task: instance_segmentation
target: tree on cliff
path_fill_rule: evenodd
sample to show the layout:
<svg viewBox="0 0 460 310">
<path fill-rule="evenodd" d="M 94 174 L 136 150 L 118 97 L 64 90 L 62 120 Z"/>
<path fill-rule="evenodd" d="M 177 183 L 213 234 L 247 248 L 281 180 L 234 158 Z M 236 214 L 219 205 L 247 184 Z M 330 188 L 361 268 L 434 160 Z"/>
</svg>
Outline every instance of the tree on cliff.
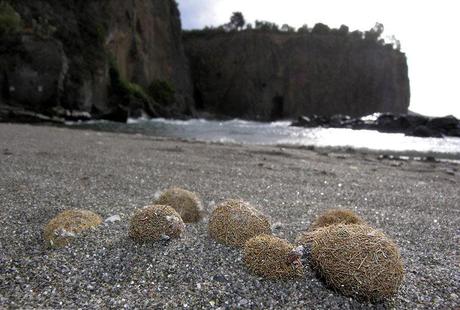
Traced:
<svg viewBox="0 0 460 310">
<path fill-rule="evenodd" d="M 265 31 L 271 31 L 275 32 L 279 31 L 279 27 L 277 24 L 270 22 L 266 21 L 262 21 L 256 20 L 255 23 L 255 29 Z"/>
<path fill-rule="evenodd" d="M 283 24 L 281 28 L 282 33 L 283 32 L 287 32 L 292 33 L 290 32 L 295 32 L 295 28 L 291 26 L 290 26 L 287 24 Z"/>
<path fill-rule="evenodd" d="M 240 12 L 234 12 L 230 19 L 230 24 L 228 25 L 232 26 L 232 28 L 239 30 L 239 29 L 243 29 L 246 23 L 245 19 L 242 13 Z"/>
<path fill-rule="evenodd" d="M 309 31 L 308 25 L 306 24 L 302 25 L 302 26 L 298 28 L 297 32 L 300 33 L 308 33 Z"/>
<path fill-rule="evenodd" d="M 0 1 L 0 35 L 16 32 L 20 30 L 22 25 L 22 21 L 20 16 L 19 15 L 8 3 L 4 1 Z"/>
<path fill-rule="evenodd" d="M 316 23 L 312 30 L 312 34 L 319 35 L 326 35 L 330 34 L 331 30 L 328 26 L 322 23 Z"/>
<path fill-rule="evenodd" d="M 384 31 L 384 25 L 380 23 L 377 22 L 373 28 L 368 31 L 365 32 L 365 39 L 370 41 L 377 42 L 380 37 Z"/>
</svg>

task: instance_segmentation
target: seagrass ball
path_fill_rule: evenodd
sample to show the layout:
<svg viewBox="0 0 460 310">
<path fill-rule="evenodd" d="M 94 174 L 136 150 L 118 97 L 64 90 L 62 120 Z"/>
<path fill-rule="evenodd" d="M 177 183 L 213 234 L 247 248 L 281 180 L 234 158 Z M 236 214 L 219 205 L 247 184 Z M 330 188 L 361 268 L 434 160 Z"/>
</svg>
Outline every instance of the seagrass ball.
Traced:
<svg viewBox="0 0 460 310">
<path fill-rule="evenodd" d="M 340 292 L 344 295 L 374 302 L 381 301 L 396 294 L 402 283 L 404 276 L 403 263 L 398 248 L 393 241 L 381 232 L 365 225 L 347 225 L 339 224 L 318 229 L 315 233 L 311 245 L 311 252 L 310 261 L 314 270 L 321 276 L 330 287 Z"/>
<path fill-rule="evenodd" d="M 68 244 L 79 234 L 89 229 L 93 229 L 103 222 L 100 216 L 88 210 L 74 209 L 66 210 L 60 213 L 48 222 L 44 229 L 43 235 L 46 243 L 52 247 L 62 247 Z"/>
<path fill-rule="evenodd" d="M 208 229 L 210 237 L 223 244 L 238 247 L 242 247 L 247 240 L 261 234 L 271 234 L 271 226 L 268 218 L 245 201 L 239 200 L 228 200 L 219 204 L 210 216 Z"/>
<path fill-rule="evenodd" d="M 176 210 L 179 214 L 185 223 L 194 223 L 199 221 L 202 217 L 202 204 L 198 196 L 194 193 L 190 191 L 181 188 L 173 187 L 163 192 L 155 203 L 159 205 L 166 205 L 170 206 Z"/>
<path fill-rule="evenodd" d="M 365 224 L 365 222 L 359 215 L 354 212 L 350 210 L 344 209 L 331 209 L 323 213 L 318 216 L 309 229 L 310 230 L 314 230 L 322 227 L 326 227 L 331 225 L 344 224 L 348 225 L 349 224 Z"/>
<path fill-rule="evenodd" d="M 295 247 L 287 241 L 270 235 L 260 235 L 250 239 L 245 243 L 244 250 L 244 261 L 249 270 L 250 270 L 257 275 L 270 279 L 292 278 L 304 275 L 303 274 L 303 268 L 301 260 L 302 255 L 302 251 Z"/>
<path fill-rule="evenodd" d="M 177 238 L 179 238 L 185 229 L 185 225 L 180 216 L 172 207 L 163 205 L 152 205 L 139 210 L 134 214 L 130 221 L 129 232 L 130 237 L 139 242 L 152 242 Z"/>
</svg>

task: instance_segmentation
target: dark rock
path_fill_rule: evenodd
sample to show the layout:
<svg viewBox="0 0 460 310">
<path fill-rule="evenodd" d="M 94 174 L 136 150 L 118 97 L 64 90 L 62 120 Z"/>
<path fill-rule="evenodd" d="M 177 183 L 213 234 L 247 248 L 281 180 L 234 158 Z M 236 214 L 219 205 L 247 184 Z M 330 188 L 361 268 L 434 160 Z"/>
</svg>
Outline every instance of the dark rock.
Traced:
<svg viewBox="0 0 460 310">
<path fill-rule="evenodd" d="M 340 127 L 345 127 L 349 125 L 351 125 L 351 117 L 347 115 L 342 115 L 340 114 L 336 115 L 330 116 L 329 123 L 330 126 L 335 128 Z"/>
<path fill-rule="evenodd" d="M 60 124 L 64 124 L 65 119 L 53 116 L 50 116 L 35 112 L 24 109 L 20 107 L 12 107 L 0 104 L 0 122 L 7 122 L 30 123 L 47 123 Z"/>
<path fill-rule="evenodd" d="M 386 48 L 376 43 L 345 35 L 339 35 L 322 28 L 316 34 L 284 33 L 257 31 L 247 31 L 196 35 L 192 33 L 185 35 L 185 46 L 190 59 L 194 84 L 197 107 L 203 110 L 221 114 L 252 119 L 267 120 L 295 117 L 299 115 L 308 115 L 312 121 L 314 114 L 328 116 L 343 114 L 355 117 L 380 112 L 406 113 L 409 104 L 410 92 L 406 58 L 404 54 L 396 50 Z"/>
<path fill-rule="evenodd" d="M 378 130 L 386 132 L 399 132 L 403 130 L 407 129 L 407 123 L 405 118 L 401 116 L 387 113 L 385 113 L 378 117 L 376 121 L 376 126 Z"/>
<path fill-rule="evenodd" d="M 26 31 L 2 38 L 0 44 L 0 104 L 14 106 L 47 115 L 55 115 L 56 107 L 68 111 L 78 111 L 79 115 L 73 112 L 65 117 L 73 120 L 84 120 L 83 113 L 88 113 L 95 118 L 108 116 L 112 119 L 126 119 L 122 114 L 126 108 L 129 114 L 138 115 L 144 113 L 151 116 L 163 111 L 168 115 L 193 113 L 193 91 L 188 64 L 182 44 L 180 15 L 175 0 L 107 1 L 88 1 L 83 4 L 78 1 L 30 0 L 15 0 L 10 3 L 21 17 Z M 134 97 L 139 97 L 139 89 L 147 89 L 153 81 L 165 81 L 171 84 L 175 91 L 174 100 L 162 109 L 153 109 L 154 104 L 146 100 L 140 106 L 133 103 L 134 98 L 115 92 L 109 70 L 116 67 L 125 90 L 137 92 Z"/>
<path fill-rule="evenodd" d="M 460 137 L 460 125 L 458 120 L 454 117 L 450 116 L 439 118 L 430 118 L 419 115 L 408 115 L 404 114 L 400 115 L 388 113 L 385 113 L 377 117 L 375 121 L 366 119 L 354 118 L 343 115 L 335 115 L 329 118 L 327 117 L 314 115 L 310 117 L 305 116 L 299 117 L 297 121 L 292 123 L 292 126 L 296 126 L 309 128 L 314 127 L 350 128 L 355 129 L 360 129 L 377 130 L 381 132 L 398 133 L 403 133 L 410 136 L 440 138 L 444 136 L 453 136 Z"/>
<path fill-rule="evenodd" d="M 60 99 L 63 94 L 63 85 L 67 72 L 68 67 L 67 58 L 61 43 L 54 39 L 45 39 L 29 34 L 18 36 L 12 36 L 5 38 L 0 45 L 0 68 L 2 69 L 3 79 L 1 87 L 4 91 L 0 95 L 5 103 L 8 103 L 13 106 L 21 107 L 30 111 L 44 113 L 49 112 L 51 108 L 60 104 Z"/>
<path fill-rule="evenodd" d="M 220 282 L 222 283 L 227 282 L 226 278 L 222 275 L 218 274 L 220 275 L 215 275 L 213 278 L 214 281 Z"/>
<path fill-rule="evenodd" d="M 447 132 L 447 136 L 460 137 L 460 128 L 456 128 L 458 129 L 451 129 Z"/>
<path fill-rule="evenodd" d="M 439 117 L 430 119 L 427 123 L 427 127 L 428 127 L 435 130 L 441 130 L 445 131 L 454 130 L 458 128 L 459 128 L 459 120 L 457 119 L 453 116 L 449 115 L 450 116 L 443 117 Z"/>
<path fill-rule="evenodd" d="M 298 117 L 297 121 L 294 122 L 290 125 L 292 126 L 309 128 L 310 127 L 315 127 L 319 126 L 317 124 L 312 122 L 312 121 L 309 117 L 305 116 L 301 116 L 299 117 Z"/>
<path fill-rule="evenodd" d="M 407 133 L 408 135 L 420 137 L 442 137 L 442 134 L 426 126 L 422 125 L 416 127 L 412 130 Z"/>
<path fill-rule="evenodd" d="M 418 126 L 425 125 L 426 125 L 429 119 L 429 118 L 424 116 L 418 115 L 401 115 L 400 117 L 402 118 L 401 123 L 402 127 L 405 129 L 414 128 Z"/>
<path fill-rule="evenodd" d="M 105 114 L 101 114 L 98 118 L 99 119 L 107 120 L 115 122 L 121 122 L 126 123 L 128 119 L 129 115 L 129 112 L 127 108 L 123 106 L 119 105 L 111 110 L 110 112 Z"/>
<path fill-rule="evenodd" d="M 430 162 L 434 163 L 439 161 L 434 157 L 432 156 L 427 156 L 425 158 L 424 156 L 421 160 L 423 161 Z"/>
</svg>

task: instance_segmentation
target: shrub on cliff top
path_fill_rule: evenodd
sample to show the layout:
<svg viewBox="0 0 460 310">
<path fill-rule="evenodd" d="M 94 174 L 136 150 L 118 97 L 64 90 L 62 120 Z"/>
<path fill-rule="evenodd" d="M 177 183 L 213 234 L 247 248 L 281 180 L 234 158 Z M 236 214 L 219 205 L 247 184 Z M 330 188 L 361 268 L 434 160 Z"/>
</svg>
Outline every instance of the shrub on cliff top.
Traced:
<svg viewBox="0 0 460 310">
<path fill-rule="evenodd" d="M 252 207 L 249 203 L 239 200 L 227 200 L 217 206 L 217 207 L 212 213 L 209 222 L 209 233 L 210 237 L 223 244 L 240 247 L 249 239 L 261 234 L 271 234 L 271 226 L 268 218 Z"/>
<path fill-rule="evenodd" d="M 355 297 L 362 300 L 377 302 L 396 294 L 404 279 L 404 270 L 398 247 L 386 236 L 381 232 L 365 225 L 334 225 L 327 227 L 321 228 L 316 231 L 312 240 L 310 261 L 313 268 L 329 286 L 347 296 Z"/>
<path fill-rule="evenodd" d="M 331 29 L 326 25 L 322 23 L 316 23 L 312 30 L 312 34 L 319 35 L 327 35 L 331 33 Z"/>
<path fill-rule="evenodd" d="M 230 26 L 235 29 L 240 30 L 238 29 L 243 29 L 246 23 L 245 19 L 242 13 L 240 12 L 233 12 L 232 17 L 231 15 L 229 26 Z"/>
<path fill-rule="evenodd" d="M 0 1 L 0 35 L 2 35 L 16 32 L 21 30 L 22 26 L 22 21 L 20 16 L 14 9 L 10 4 L 4 1 Z"/>
</svg>

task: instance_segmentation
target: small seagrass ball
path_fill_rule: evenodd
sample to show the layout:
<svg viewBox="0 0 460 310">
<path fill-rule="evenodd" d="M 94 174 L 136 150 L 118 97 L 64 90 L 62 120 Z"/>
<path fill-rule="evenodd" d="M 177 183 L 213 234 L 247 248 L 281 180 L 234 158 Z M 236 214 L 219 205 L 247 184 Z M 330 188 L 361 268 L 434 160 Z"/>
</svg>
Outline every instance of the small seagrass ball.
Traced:
<svg viewBox="0 0 460 310">
<path fill-rule="evenodd" d="M 249 270 L 258 275 L 269 279 L 284 278 L 291 278 L 303 275 L 303 267 L 301 262 L 302 250 L 294 247 L 294 246 L 285 240 L 269 235 L 260 235 L 250 239 L 245 243 L 244 250 L 244 261 Z"/>
<path fill-rule="evenodd" d="M 194 223 L 199 221 L 202 217 L 202 204 L 200 200 L 196 194 L 190 191 L 175 187 L 173 187 L 163 192 L 155 203 L 159 205 L 166 205 L 170 206 L 176 210 L 179 214 L 185 223 Z"/>
<path fill-rule="evenodd" d="M 347 225 L 339 224 L 318 229 L 315 233 L 311 245 L 311 254 L 310 261 L 313 267 L 329 286 L 347 296 L 354 297 L 361 300 L 366 300 L 374 302 L 381 301 L 396 294 L 403 281 L 404 275 L 403 263 L 398 248 L 393 241 L 381 232 L 365 225 Z"/>
<path fill-rule="evenodd" d="M 358 215 L 354 212 L 350 210 L 344 209 L 330 209 L 318 216 L 309 229 L 311 231 L 322 227 L 326 227 L 331 225 L 344 224 L 348 225 L 351 224 L 365 224 L 365 221 Z"/>
<path fill-rule="evenodd" d="M 90 211 L 78 209 L 72 209 L 70 210 L 66 210 L 60 213 L 48 222 L 48 223 L 44 228 L 43 236 L 47 244 L 52 247 L 62 247 L 70 243 L 73 238 L 77 237 L 78 234 L 82 232 L 96 227 L 103 222 L 100 216 Z"/>
<path fill-rule="evenodd" d="M 179 238 L 185 229 L 185 225 L 180 216 L 172 207 L 163 205 L 152 205 L 138 210 L 133 216 L 130 221 L 129 232 L 129 236 L 135 240 L 141 242 L 157 241 L 162 240 L 167 240 L 175 238 Z"/>
<path fill-rule="evenodd" d="M 261 234 L 271 234 L 271 226 L 268 218 L 258 211 L 248 203 L 241 200 L 228 200 L 219 204 L 210 216 L 208 229 L 210 237 L 223 244 L 233 246 L 242 247 L 247 240 Z"/>
</svg>

